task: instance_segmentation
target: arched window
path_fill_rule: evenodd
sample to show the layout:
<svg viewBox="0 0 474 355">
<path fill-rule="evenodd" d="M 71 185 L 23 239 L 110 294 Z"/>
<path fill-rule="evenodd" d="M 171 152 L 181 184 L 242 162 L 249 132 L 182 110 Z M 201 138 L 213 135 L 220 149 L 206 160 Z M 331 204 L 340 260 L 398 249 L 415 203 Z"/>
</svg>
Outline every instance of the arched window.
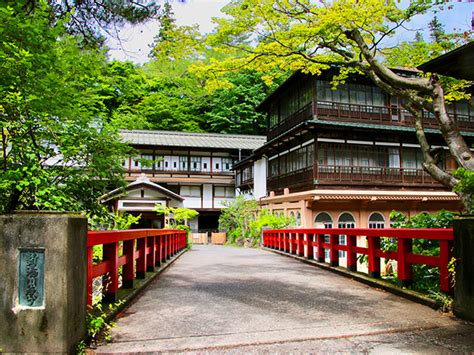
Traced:
<svg viewBox="0 0 474 355">
<path fill-rule="evenodd" d="M 381 213 L 375 212 L 371 214 L 368 221 L 368 227 L 371 228 L 385 228 L 385 220 L 384 216 Z"/>
<path fill-rule="evenodd" d="M 296 224 L 298 227 L 301 226 L 301 213 L 298 211 L 296 214 Z"/>
<path fill-rule="evenodd" d="M 291 211 L 289 216 L 292 218 L 295 218 L 295 215 L 293 211 Z"/>
<path fill-rule="evenodd" d="M 320 212 L 316 217 L 314 221 L 314 227 L 323 227 L 324 225 L 324 228 L 332 228 L 333 224 L 333 222 L 332 218 L 329 214 L 325 212 Z"/>
<path fill-rule="evenodd" d="M 338 228 L 355 228 L 356 225 L 354 217 L 349 213 L 347 212 L 340 214 L 338 221 Z"/>
</svg>

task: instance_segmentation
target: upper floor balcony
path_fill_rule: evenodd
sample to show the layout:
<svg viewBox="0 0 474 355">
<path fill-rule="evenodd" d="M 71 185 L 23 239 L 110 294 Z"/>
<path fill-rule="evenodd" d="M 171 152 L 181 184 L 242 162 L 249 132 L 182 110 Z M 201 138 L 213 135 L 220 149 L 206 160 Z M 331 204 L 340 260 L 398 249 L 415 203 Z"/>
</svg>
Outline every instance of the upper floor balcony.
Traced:
<svg viewBox="0 0 474 355">
<path fill-rule="evenodd" d="M 282 175 L 267 178 L 267 185 L 268 191 L 281 191 L 285 188 L 289 188 L 293 192 L 312 189 L 322 185 L 329 186 L 358 186 L 367 188 L 376 187 L 395 187 L 399 188 L 403 187 L 414 188 L 419 187 L 444 188 L 441 184 L 434 179 L 422 169 L 413 168 L 387 167 L 342 166 L 340 165 L 324 165 L 314 164 L 314 167 L 308 167 Z"/>
<path fill-rule="evenodd" d="M 268 140 L 275 138 L 302 123 L 306 121 L 314 119 L 353 122 L 359 122 L 375 124 L 414 127 L 414 118 L 409 112 L 398 106 L 383 106 L 363 105 L 347 103 L 324 101 L 316 101 L 306 105 L 277 124 L 269 128 L 268 135 Z M 474 116 L 467 113 L 462 113 L 451 109 L 449 113 L 457 123 L 459 128 L 463 130 L 474 130 Z M 431 113 L 424 111 L 423 121 L 424 127 L 431 128 L 438 128 L 438 123 Z"/>
</svg>

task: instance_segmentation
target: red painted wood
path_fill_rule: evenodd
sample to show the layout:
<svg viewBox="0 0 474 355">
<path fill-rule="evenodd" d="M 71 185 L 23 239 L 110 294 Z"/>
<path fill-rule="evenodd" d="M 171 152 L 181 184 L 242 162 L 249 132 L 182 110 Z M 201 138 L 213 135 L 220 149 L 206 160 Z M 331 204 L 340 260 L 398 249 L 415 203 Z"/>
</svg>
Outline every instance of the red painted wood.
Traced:
<svg viewBox="0 0 474 355">
<path fill-rule="evenodd" d="M 339 264 L 339 255 L 338 251 L 336 247 L 339 243 L 339 235 L 333 234 L 331 234 L 330 237 L 329 249 L 330 251 L 330 265 L 333 266 L 338 266 Z"/>
<path fill-rule="evenodd" d="M 300 250 L 301 241 L 294 236 L 298 234 L 314 235 L 314 240 L 303 241 L 302 246 L 307 245 L 307 253 L 309 257 L 309 247 L 312 245 L 317 247 L 317 259 L 321 262 L 325 261 L 325 249 L 330 250 L 331 264 L 335 264 L 338 259 L 338 251 L 347 251 L 347 267 L 352 270 L 357 264 L 357 254 L 368 255 L 370 274 L 377 277 L 380 275 L 380 258 L 393 259 L 398 261 L 398 269 L 399 283 L 408 284 L 412 278 L 412 264 L 423 264 L 440 268 L 440 289 L 447 293 L 452 292 L 452 285 L 448 277 L 448 263 L 451 259 L 452 245 L 454 238 L 453 229 L 351 229 L 333 228 L 331 229 L 298 229 L 268 230 L 264 232 L 264 245 L 270 245 L 269 239 L 265 239 L 272 235 L 277 237 L 276 247 L 286 252 L 295 253 Z M 412 239 L 440 240 L 440 256 L 429 256 L 412 254 Z M 398 242 L 398 248 L 397 252 L 380 250 L 380 237 L 396 238 Z M 363 236 L 368 237 L 368 248 L 356 246 L 357 236 Z M 338 234 L 349 235 L 346 245 L 338 245 Z M 330 235 L 331 243 L 325 243 L 325 235 Z"/>
<path fill-rule="evenodd" d="M 88 262 L 87 269 L 87 305 L 91 306 L 92 304 L 92 296 L 93 288 L 92 290 L 93 280 L 93 248 L 91 247 L 87 247 L 87 258 Z"/>
<path fill-rule="evenodd" d="M 147 243 L 147 247 L 146 268 L 148 272 L 153 272 L 155 267 L 155 258 L 156 254 L 155 245 L 156 247 L 155 240 L 156 236 L 146 237 Z"/>
<path fill-rule="evenodd" d="M 175 254 L 186 246 L 186 231 L 176 230 L 144 229 L 140 230 L 114 231 L 91 231 L 88 233 L 87 252 L 88 261 L 87 274 L 87 301 L 88 305 L 92 305 L 92 286 L 94 278 L 100 276 L 107 274 L 109 275 L 108 280 L 103 282 L 106 290 L 106 297 L 110 300 L 116 299 L 118 288 L 118 268 L 123 265 L 123 287 L 129 287 L 133 286 L 133 280 L 137 277 L 144 277 L 148 265 L 150 271 L 161 258 L 165 258 Z M 92 247 L 96 245 L 103 245 L 104 254 L 102 263 L 94 265 L 92 261 L 93 255 L 93 251 Z M 119 258 L 119 242 L 123 242 L 123 255 Z M 167 240 L 166 255 L 164 252 L 162 240 Z"/>
<path fill-rule="evenodd" d="M 381 257 L 377 256 L 377 251 L 380 250 L 380 238 L 378 237 L 369 237 L 368 240 L 368 265 L 369 275 L 376 278 L 380 277 L 380 258 Z"/>
<path fill-rule="evenodd" d="M 126 258 L 126 262 L 123 266 L 123 284 L 129 288 L 133 287 L 133 282 L 135 278 L 135 246 L 136 240 L 127 240 L 123 242 L 123 254 Z"/>
<path fill-rule="evenodd" d="M 448 241 L 441 241 L 440 244 L 439 270 L 440 272 L 440 287 L 441 291 L 448 293 L 453 293 L 453 285 L 451 281 L 448 269 L 448 265 L 452 257 L 452 247 L 453 243 Z"/>
<path fill-rule="evenodd" d="M 403 284 L 409 284 L 412 280 L 412 270 L 410 261 L 408 259 L 408 253 L 412 253 L 412 239 L 398 239 L 398 251 L 397 266 L 398 280 Z"/>
<path fill-rule="evenodd" d="M 314 239 L 315 235 L 312 233 L 307 233 L 306 236 L 307 253 L 306 256 L 309 259 L 314 259 L 314 248 L 313 243 L 314 245 Z"/>
<path fill-rule="evenodd" d="M 115 242 L 111 244 L 104 244 L 103 249 L 103 261 L 109 262 L 108 273 L 108 277 L 103 280 L 103 286 L 105 291 L 105 295 L 107 299 L 114 300 L 117 298 L 118 287 L 118 272 L 119 246 L 118 242 Z"/>
<path fill-rule="evenodd" d="M 347 268 L 352 271 L 356 271 L 357 269 L 357 255 L 355 251 L 357 237 L 354 235 L 349 235 L 346 237 L 347 245 Z"/>
<path fill-rule="evenodd" d="M 297 233 L 297 252 L 298 256 L 304 256 L 304 242 L 305 234 L 303 233 Z"/>
</svg>

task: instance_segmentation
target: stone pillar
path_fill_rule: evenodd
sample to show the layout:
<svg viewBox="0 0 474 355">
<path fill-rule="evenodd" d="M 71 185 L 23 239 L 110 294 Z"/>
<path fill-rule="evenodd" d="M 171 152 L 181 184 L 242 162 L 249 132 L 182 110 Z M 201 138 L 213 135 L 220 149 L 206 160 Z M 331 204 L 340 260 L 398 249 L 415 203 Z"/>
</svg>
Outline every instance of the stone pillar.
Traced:
<svg viewBox="0 0 474 355">
<path fill-rule="evenodd" d="M 2 275 L 0 286 L 0 352 L 24 353 L 74 353 L 75 346 L 86 334 L 87 231 L 87 220 L 84 216 L 54 213 L 23 212 L 0 216 L 0 268 Z"/>
<path fill-rule="evenodd" d="M 469 320 L 474 321 L 474 216 L 462 216 L 454 219 L 454 255 L 456 259 L 456 271 L 454 297 L 454 314 L 459 317 Z"/>
</svg>

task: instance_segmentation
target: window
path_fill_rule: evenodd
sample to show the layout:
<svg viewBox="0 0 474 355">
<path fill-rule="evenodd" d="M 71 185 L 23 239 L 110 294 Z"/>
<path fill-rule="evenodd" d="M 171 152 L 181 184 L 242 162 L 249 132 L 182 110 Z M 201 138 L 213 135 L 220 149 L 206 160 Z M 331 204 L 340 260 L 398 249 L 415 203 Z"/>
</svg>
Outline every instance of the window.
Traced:
<svg viewBox="0 0 474 355">
<path fill-rule="evenodd" d="M 230 171 L 232 168 L 232 159 L 230 158 L 224 158 L 223 157 L 222 162 L 223 171 Z"/>
<path fill-rule="evenodd" d="M 333 224 L 333 221 L 331 217 L 328 213 L 324 212 L 320 212 L 316 217 L 314 221 L 314 227 L 319 228 L 332 228 Z"/>
<path fill-rule="evenodd" d="M 179 156 L 179 170 L 186 171 L 188 170 L 188 157 L 186 156 Z"/>
<path fill-rule="evenodd" d="M 214 189 L 214 195 L 215 197 L 224 198 L 231 198 L 235 197 L 235 191 L 233 187 L 223 186 L 215 186 Z"/>
<path fill-rule="evenodd" d="M 372 229 L 375 228 L 385 228 L 385 220 L 384 216 L 381 213 L 375 212 L 371 214 L 368 221 L 368 227 Z"/>
<path fill-rule="evenodd" d="M 181 186 L 180 189 L 180 195 L 184 196 L 185 197 L 201 197 L 201 186 Z"/>
<path fill-rule="evenodd" d="M 206 170 L 207 170 L 208 164 L 207 163 L 203 163 L 203 169 Z"/>
<path fill-rule="evenodd" d="M 301 226 L 301 213 L 298 211 L 296 214 L 296 226 L 299 226 L 297 227 Z"/>
<path fill-rule="evenodd" d="M 201 171 L 201 167 L 202 159 L 201 157 L 191 157 L 191 171 Z"/>
<path fill-rule="evenodd" d="M 215 169 L 218 170 L 220 169 L 220 164 L 218 163 L 215 164 Z"/>
<path fill-rule="evenodd" d="M 142 170 L 153 170 L 154 168 L 154 159 L 153 155 L 149 154 L 143 154 L 141 155 L 142 165 Z"/>
</svg>

